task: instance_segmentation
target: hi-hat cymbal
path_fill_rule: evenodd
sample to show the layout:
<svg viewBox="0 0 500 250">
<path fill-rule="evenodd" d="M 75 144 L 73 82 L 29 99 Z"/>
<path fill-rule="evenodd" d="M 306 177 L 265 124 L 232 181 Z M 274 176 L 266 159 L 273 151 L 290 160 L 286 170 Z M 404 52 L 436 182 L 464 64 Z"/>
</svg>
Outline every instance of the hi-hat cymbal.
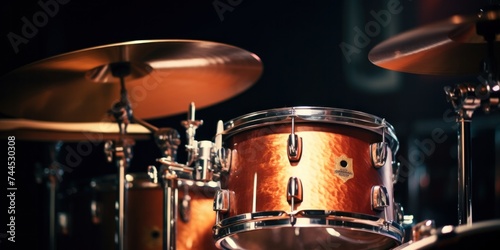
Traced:
<svg viewBox="0 0 500 250">
<path fill-rule="evenodd" d="M 483 11 L 476 15 L 456 15 L 442 21 L 426 25 L 397 35 L 375 46 L 368 55 L 369 60 L 374 64 L 383 68 L 399 72 L 434 75 L 478 75 L 483 69 L 483 62 L 492 52 L 497 62 L 500 62 L 500 38 L 498 34 L 500 25 L 500 11 L 492 8 L 491 10 Z M 494 52 L 488 50 L 488 46 L 483 35 L 478 34 L 476 29 L 477 23 L 486 29 L 497 29 L 489 31 L 495 35 L 492 40 Z"/>
<path fill-rule="evenodd" d="M 120 133 L 118 124 L 110 121 L 92 122 L 55 122 L 41 121 L 26 119 L 0 119 L 0 135 L 6 136 L 15 136 L 16 140 L 35 141 L 88 141 L 95 144 L 108 140 L 120 140 Z M 124 138 L 139 140 L 150 140 L 152 132 L 142 125 L 136 124 L 128 124 Z"/>
<path fill-rule="evenodd" d="M 120 101 L 120 71 L 128 71 L 124 81 L 134 117 L 145 119 L 153 119 L 186 112 L 190 103 L 194 102 L 198 108 L 203 108 L 223 101 L 245 91 L 257 81 L 262 72 L 262 63 L 257 55 L 237 47 L 214 42 L 190 40 L 147 40 L 120 43 L 85 49 L 56 56 L 21 67 L 0 78 L 0 113 L 10 117 L 47 121 L 68 122 L 100 122 L 116 102 Z"/>
</svg>

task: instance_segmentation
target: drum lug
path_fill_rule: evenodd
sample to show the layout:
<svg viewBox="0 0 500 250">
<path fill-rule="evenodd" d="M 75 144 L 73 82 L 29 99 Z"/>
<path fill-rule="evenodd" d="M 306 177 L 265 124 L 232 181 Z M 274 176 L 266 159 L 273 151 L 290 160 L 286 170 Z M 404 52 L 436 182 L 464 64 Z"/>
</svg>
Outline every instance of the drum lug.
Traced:
<svg viewBox="0 0 500 250">
<path fill-rule="evenodd" d="M 381 123 L 382 127 L 382 142 L 370 144 L 370 151 L 371 155 L 372 163 L 375 168 L 380 168 L 384 166 L 387 158 L 387 147 L 388 147 L 386 142 L 385 137 L 387 126 L 387 125 L 384 118 Z"/>
<path fill-rule="evenodd" d="M 291 133 L 288 138 L 287 145 L 287 150 L 288 158 L 290 162 L 297 162 L 300 160 L 302 151 L 302 138 L 298 137 L 295 133 L 295 123 L 294 125 L 295 118 L 293 117 L 292 116 Z"/>
<path fill-rule="evenodd" d="M 412 227 L 412 239 L 413 241 L 417 241 L 433 235 L 435 234 L 436 230 L 435 224 L 434 220 L 425 220 L 423 221 L 418 223 Z"/>
<path fill-rule="evenodd" d="M 374 143 L 370 145 L 370 148 L 372 163 L 375 168 L 380 168 L 384 166 L 386 161 L 387 155 L 387 143 L 383 142 L 379 142 L 381 143 Z"/>
<path fill-rule="evenodd" d="M 291 211 L 294 211 L 296 202 L 297 203 L 299 203 L 303 201 L 303 186 L 300 178 L 296 177 L 290 177 L 288 182 L 287 191 L 287 201 L 291 206 Z"/>
<path fill-rule="evenodd" d="M 228 212 L 231 208 L 231 203 L 234 198 L 234 191 L 230 191 L 226 189 L 221 189 L 217 190 L 214 197 L 213 208 L 213 209 L 216 213 L 216 223 L 218 224 L 220 221 L 220 214 L 224 214 Z"/>
<path fill-rule="evenodd" d="M 219 189 L 221 190 L 217 190 L 214 198 L 213 209 L 214 211 L 221 212 L 225 212 L 229 211 L 230 207 L 231 197 L 231 193 L 235 193 L 225 189 Z"/>
<path fill-rule="evenodd" d="M 230 171 L 231 163 L 231 156 L 232 152 L 231 149 L 225 148 L 222 145 L 222 134 L 224 131 L 223 127 L 223 123 L 220 119 L 217 124 L 217 128 L 214 145 L 213 151 L 214 160 L 213 158 L 214 165 L 214 169 L 213 180 L 218 182 L 222 173 L 227 173 Z"/>
<path fill-rule="evenodd" d="M 232 153 L 231 149 L 223 148 L 219 148 L 221 149 L 216 150 L 214 160 L 215 168 L 214 166 L 213 180 L 218 182 L 222 173 L 227 173 L 230 171 L 231 163 L 231 157 Z"/>
<path fill-rule="evenodd" d="M 387 190 L 384 186 L 376 185 L 372 187 L 371 194 L 371 201 L 372 209 L 375 210 L 382 211 L 387 207 L 389 206 L 389 198 Z"/>
</svg>

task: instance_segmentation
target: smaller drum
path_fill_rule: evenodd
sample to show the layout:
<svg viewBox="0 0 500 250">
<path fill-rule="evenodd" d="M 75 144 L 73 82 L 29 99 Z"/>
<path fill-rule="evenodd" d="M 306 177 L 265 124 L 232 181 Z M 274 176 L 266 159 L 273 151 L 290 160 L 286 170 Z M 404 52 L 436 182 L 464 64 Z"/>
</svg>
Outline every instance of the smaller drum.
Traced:
<svg viewBox="0 0 500 250">
<path fill-rule="evenodd" d="M 92 179 L 79 184 L 75 184 L 66 189 L 66 193 L 61 201 L 62 211 L 59 215 L 60 224 L 59 245 L 64 249 L 80 249 L 84 250 L 115 249 L 116 220 L 115 204 L 117 195 L 116 182 L 116 175 L 109 175 Z M 125 182 L 124 249 L 131 250 L 139 249 L 144 250 L 162 250 L 163 220 L 163 188 L 158 184 L 152 183 L 146 174 L 127 174 Z M 197 182 L 190 180 L 178 180 L 179 206 L 184 205 L 184 207 L 178 209 L 179 213 L 176 230 L 176 249 L 184 250 L 193 249 L 216 249 L 211 233 L 215 217 L 212 204 L 215 190 L 219 188 L 217 182 Z"/>
<path fill-rule="evenodd" d="M 437 249 L 441 250 L 474 249 L 481 247 L 498 246 L 500 243 L 500 220 L 493 220 L 477 222 L 470 225 L 449 226 L 445 226 L 438 229 L 430 235 L 418 240 L 411 240 L 393 249 L 396 250 L 415 250 L 420 249 L 425 250 Z"/>
<path fill-rule="evenodd" d="M 254 112 L 226 122 L 222 137 L 224 150 L 220 178 L 221 187 L 214 199 L 214 208 L 218 216 L 213 230 L 217 248 L 226 249 L 387 249 L 401 245 L 404 234 L 399 207 L 393 200 L 393 185 L 395 179 L 393 159 L 399 145 L 392 126 L 383 119 L 363 112 L 342 109 L 318 107 L 293 107 Z"/>
</svg>

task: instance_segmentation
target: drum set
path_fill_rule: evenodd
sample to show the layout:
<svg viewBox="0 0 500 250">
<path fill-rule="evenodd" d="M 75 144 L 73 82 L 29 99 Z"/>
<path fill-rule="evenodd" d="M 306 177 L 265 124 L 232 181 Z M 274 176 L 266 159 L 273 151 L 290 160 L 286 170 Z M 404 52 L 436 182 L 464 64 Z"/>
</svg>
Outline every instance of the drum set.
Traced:
<svg viewBox="0 0 500 250">
<path fill-rule="evenodd" d="M 499 243 L 500 220 L 473 223 L 471 196 L 471 146 L 470 123 L 477 108 L 491 113 L 500 106 L 499 58 L 500 9 L 493 6 L 470 16 L 458 16 L 398 35 L 374 47 L 369 55 L 370 61 L 383 68 L 407 73 L 452 75 L 476 73 L 481 81 L 445 88 L 445 94 L 455 111 L 458 128 L 458 224 L 437 228 L 432 219 L 416 223 L 408 235 L 403 206 L 394 199 L 394 184 L 398 182 L 399 165 L 396 159 L 399 143 L 394 127 L 383 118 L 359 111 L 330 107 L 298 106 L 257 111 L 226 121 L 219 120 L 213 137 L 209 140 L 197 140 L 196 131 L 204 122 L 196 119 L 196 107 L 206 107 L 244 91 L 257 81 L 262 71 L 261 60 L 257 55 L 237 47 L 219 43 L 193 40 L 154 40 L 119 43 L 72 52 L 33 63 L 9 73 L 0 80 L 5 92 L 0 93 L 0 99 L 15 106 L 2 104 L 0 112 L 15 118 L 0 120 L 2 134 L 14 135 L 20 140 L 65 141 L 102 143 L 107 160 L 116 165 L 117 174 L 76 181 L 61 189 L 59 183 L 68 167 L 53 163 L 45 172 L 50 189 L 50 249 L 161 249 L 165 250 L 186 249 L 444 249 L 471 246 L 479 241 Z M 162 154 L 142 173 L 128 173 L 135 140 L 153 140 Z M 170 127 L 158 128 L 145 120 L 184 112 L 187 103 L 187 119 L 180 123 L 185 129 L 187 158 L 181 163 L 177 157 L 181 139 L 179 131 Z M 63 206 L 55 208 L 56 197 L 62 197 Z"/>
</svg>

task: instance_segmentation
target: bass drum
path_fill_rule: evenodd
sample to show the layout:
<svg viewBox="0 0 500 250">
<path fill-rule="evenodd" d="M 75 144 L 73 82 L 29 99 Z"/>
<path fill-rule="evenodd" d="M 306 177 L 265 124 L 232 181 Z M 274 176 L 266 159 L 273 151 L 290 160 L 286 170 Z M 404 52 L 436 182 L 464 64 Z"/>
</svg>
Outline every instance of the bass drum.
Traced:
<svg viewBox="0 0 500 250">
<path fill-rule="evenodd" d="M 222 168 L 220 180 L 221 186 L 214 199 L 214 208 L 218 217 L 214 230 L 217 248 L 226 249 L 387 249 L 401 245 L 404 235 L 404 230 L 398 219 L 402 217 L 393 197 L 393 185 L 395 180 L 393 159 L 399 145 L 392 126 L 383 119 L 363 112 L 342 109 L 315 107 L 292 107 L 254 112 L 226 122 L 222 135 L 223 147 Z"/>
<path fill-rule="evenodd" d="M 115 203 L 117 195 L 116 183 L 117 183 L 116 175 L 109 175 L 74 184 L 67 188 L 61 203 L 62 211 L 59 215 L 59 249 L 80 249 L 85 250 L 112 249 L 116 248 L 115 244 L 116 224 Z M 125 181 L 124 250 L 162 250 L 163 220 L 163 190 L 159 184 L 152 183 L 146 174 L 128 174 Z M 176 249 L 184 250 L 191 249 L 217 249 L 211 235 L 215 215 L 212 205 L 215 190 L 219 188 L 217 182 L 197 182 L 190 180 L 179 180 L 179 207 L 179 211 L 176 236 Z"/>
<path fill-rule="evenodd" d="M 494 248 L 500 244 L 500 220 L 491 220 L 489 221 L 485 221 L 473 223 L 472 225 L 447 226 L 437 229 L 435 233 L 422 239 L 414 241 L 409 241 L 394 249 L 395 250 L 418 250 L 416 249 L 429 250 L 435 249 L 444 250 L 469 249 L 473 249 L 492 246 Z"/>
</svg>

